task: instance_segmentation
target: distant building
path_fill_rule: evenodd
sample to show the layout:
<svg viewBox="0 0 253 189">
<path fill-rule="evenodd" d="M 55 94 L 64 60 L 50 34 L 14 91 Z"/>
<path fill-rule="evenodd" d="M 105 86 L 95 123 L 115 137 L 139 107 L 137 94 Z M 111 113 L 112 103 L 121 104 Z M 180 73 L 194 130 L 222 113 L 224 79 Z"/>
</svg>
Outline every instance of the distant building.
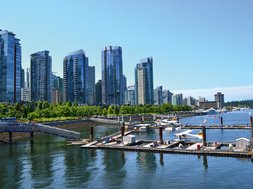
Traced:
<svg viewBox="0 0 253 189">
<path fill-rule="evenodd" d="M 224 104 L 224 94 L 221 94 L 219 91 L 218 93 L 214 95 L 215 101 L 204 101 L 200 102 L 199 100 L 199 109 L 211 109 L 209 108 L 219 109 L 223 108 Z"/>
<path fill-rule="evenodd" d="M 124 94 L 125 90 L 123 89 L 127 86 L 124 86 L 123 69 L 122 52 L 122 48 L 118 46 L 108 46 L 110 47 L 105 47 L 101 54 L 102 56 L 102 104 L 111 105 L 111 104 L 118 105 L 122 105 L 124 102 Z"/>
<path fill-rule="evenodd" d="M 64 58 L 63 63 L 63 79 L 64 83 L 63 88 L 63 101 L 66 102 L 76 102 L 80 104 L 86 104 L 90 105 L 93 104 L 94 100 L 93 100 L 95 92 L 94 93 L 95 87 L 95 67 L 90 67 L 88 61 L 88 57 L 86 57 L 85 52 L 81 49 L 71 53 Z"/>
<path fill-rule="evenodd" d="M 95 97 L 96 105 L 102 105 L 102 81 L 100 80 L 99 79 L 95 86 Z"/>
<path fill-rule="evenodd" d="M 89 74 L 87 85 L 87 104 L 90 105 L 95 105 L 95 66 L 89 66 L 88 69 L 88 76 Z"/>
<path fill-rule="evenodd" d="M 190 96 L 188 98 L 187 96 L 187 101 L 186 105 L 193 107 L 195 107 L 196 103 L 196 99 Z"/>
<path fill-rule="evenodd" d="M 52 98 L 51 102 L 55 104 L 57 104 L 63 101 L 63 78 L 59 77 L 61 76 L 57 76 L 53 74 L 52 75 L 52 95 L 51 99 Z"/>
<path fill-rule="evenodd" d="M 182 93 L 178 94 L 173 94 L 172 99 L 172 105 L 183 105 L 183 97 Z"/>
<path fill-rule="evenodd" d="M 14 33 L 7 31 L 2 31 L 0 28 L 0 102 L 16 102 L 21 100 L 21 49 L 20 40 L 16 38 Z"/>
<path fill-rule="evenodd" d="M 163 103 L 163 87 L 162 86 L 158 86 L 158 87 L 154 89 L 154 104 L 157 105 L 162 105 Z"/>
<path fill-rule="evenodd" d="M 125 97 L 126 97 L 125 102 L 125 104 L 130 105 L 135 105 L 136 104 L 135 101 L 135 87 L 133 84 L 132 86 L 128 86 L 127 89 Z"/>
<path fill-rule="evenodd" d="M 142 59 L 139 64 L 138 63 L 135 69 L 135 98 L 136 104 L 153 104 L 154 102 L 154 96 L 153 79 L 153 61 L 152 57 L 147 58 L 143 59 Z"/>
<path fill-rule="evenodd" d="M 168 103 L 172 104 L 172 97 L 173 93 L 168 90 L 164 90 L 163 93 L 163 103 L 167 104 Z"/>
<path fill-rule="evenodd" d="M 31 100 L 34 101 L 47 101 L 51 102 L 51 87 L 52 67 L 52 59 L 50 55 L 49 57 L 49 51 L 42 51 L 32 54 L 31 55 L 31 60 L 30 64 L 31 72 Z"/>
<path fill-rule="evenodd" d="M 222 109 L 224 106 L 224 94 L 220 93 L 222 92 L 216 92 L 218 93 L 214 95 L 215 99 L 215 100 L 217 103 L 217 107 L 218 109 Z"/>
<path fill-rule="evenodd" d="M 31 102 L 31 96 L 30 81 L 30 69 L 27 68 L 26 72 L 24 76 L 25 80 L 24 82 L 24 86 L 25 87 L 21 88 L 21 101 L 26 102 Z"/>
<path fill-rule="evenodd" d="M 31 102 L 31 94 L 30 89 L 25 87 L 26 88 L 21 88 L 21 101 L 26 102 Z"/>
<path fill-rule="evenodd" d="M 20 78 L 21 83 L 20 84 L 21 88 L 24 88 L 25 86 L 25 74 L 24 69 L 21 69 L 21 80 Z"/>
<path fill-rule="evenodd" d="M 199 102 L 199 109 L 208 109 L 212 108 L 217 109 L 217 102 L 215 101 L 207 101 L 203 102 Z"/>
</svg>

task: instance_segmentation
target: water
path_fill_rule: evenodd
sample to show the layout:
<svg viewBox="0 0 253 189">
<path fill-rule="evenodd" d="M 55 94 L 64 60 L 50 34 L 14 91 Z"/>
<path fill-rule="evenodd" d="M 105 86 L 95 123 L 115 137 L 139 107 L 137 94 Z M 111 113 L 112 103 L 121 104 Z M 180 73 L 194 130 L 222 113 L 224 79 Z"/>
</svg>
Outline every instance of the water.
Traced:
<svg viewBox="0 0 253 189">
<path fill-rule="evenodd" d="M 220 125 L 220 117 L 223 117 L 223 124 L 226 125 L 232 125 L 230 126 L 237 125 L 250 125 L 250 118 L 249 114 L 250 112 L 252 116 L 253 115 L 253 111 L 252 109 L 250 110 L 234 111 L 232 112 L 222 113 L 211 115 L 199 116 L 189 117 L 181 119 L 180 118 L 180 122 L 184 125 L 198 125 L 196 126 L 203 125 L 209 126 L 212 125 Z M 206 121 L 205 123 L 203 122 Z"/>
<path fill-rule="evenodd" d="M 82 149 L 78 146 L 66 146 L 65 140 L 57 137 L 42 135 L 36 135 L 34 145 L 30 145 L 29 139 L 24 139 L 13 145 L 0 145 L 0 188 L 70 188 L 144 188 L 226 188 L 252 188 L 253 182 L 252 178 L 253 166 L 249 159 L 245 159 L 189 155 L 162 154 L 156 153 L 132 152 L 128 152 L 112 150 L 98 150 Z M 241 136 L 250 137 L 250 132 L 246 130 L 207 130 L 207 140 L 215 140 L 232 141 L 236 138 Z M 107 135 L 117 131 L 117 126 L 99 126 L 95 128 L 95 137 Z M 154 130 L 148 134 L 140 134 L 136 136 L 140 138 L 158 139 L 158 130 Z M 81 135 L 87 139 L 89 135 L 88 128 L 84 128 Z M 173 138 L 173 133 L 164 133 L 164 138 L 169 137 Z"/>
</svg>

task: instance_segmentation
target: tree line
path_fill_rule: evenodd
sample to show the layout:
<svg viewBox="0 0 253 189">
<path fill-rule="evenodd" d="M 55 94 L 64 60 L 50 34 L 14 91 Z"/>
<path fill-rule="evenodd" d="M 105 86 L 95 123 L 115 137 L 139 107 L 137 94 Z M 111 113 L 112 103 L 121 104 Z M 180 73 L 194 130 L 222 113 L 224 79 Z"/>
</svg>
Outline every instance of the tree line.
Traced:
<svg viewBox="0 0 253 189">
<path fill-rule="evenodd" d="M 81 106 L 76 103 L 67 102 L 58 104 L 52 104 L 46 101 L 40 102 L 28 102 L 6 103 L 0 103 L 0 118 L 7 117 L 15 117 L 22 120 L 60 120 L 80 118 L 84 117 L 88 117 L 96 115 L 105 116 L 122 115 L 145 114 L 156 113 L 160 114 L 164 114 L 176 111 L 187 111 L 191 110 L 191 107 L 184 105 L 178 105 L 174 106 L 170 104 L 164 104 L 159 106 L 157 105 L 139 105 L 133 106 L 127 105 L 117 106 L 113 105 L 107 106 Z"/>
<path fill-rule="evenodd" d="M 243 100 L 241 101 L 235 101 L 227 102 L 226 101 L 225 106 L 236 107 L 246 107 L 253 108 L 253 100 Z"/>
</svg>

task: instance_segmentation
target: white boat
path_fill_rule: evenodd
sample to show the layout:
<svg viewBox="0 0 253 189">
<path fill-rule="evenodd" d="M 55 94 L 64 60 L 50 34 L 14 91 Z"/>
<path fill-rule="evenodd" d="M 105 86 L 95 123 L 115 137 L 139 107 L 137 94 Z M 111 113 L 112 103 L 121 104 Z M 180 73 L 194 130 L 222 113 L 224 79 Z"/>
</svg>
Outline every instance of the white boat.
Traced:
<svg viewBox="0 0 253 189">
<path fill-rule="evenodd" d="M 165 130 L 166 131 L 172 132 L 175 131 L 175 127 L 166 127 Z"/>
<path fill-rule="evenodd" d="M 186 130 L 186 131 L 179 133 L 175 134 L 175 136 L 181 139 L 185 139 L 194 138 L 203 139 L 203 134 L 200 132 L 196 134 L 191 134 L 192 130 Z"/>
<path fill-rule="evenodd" d="M 182 125 L 179 121 L 175 120 L 162 119 L 160 123 L 161 125 L 166 126 L 175 126 L 173 127 L 178 126 L 179 127 L 180 126 L 181 128 Z"/>
</svg>

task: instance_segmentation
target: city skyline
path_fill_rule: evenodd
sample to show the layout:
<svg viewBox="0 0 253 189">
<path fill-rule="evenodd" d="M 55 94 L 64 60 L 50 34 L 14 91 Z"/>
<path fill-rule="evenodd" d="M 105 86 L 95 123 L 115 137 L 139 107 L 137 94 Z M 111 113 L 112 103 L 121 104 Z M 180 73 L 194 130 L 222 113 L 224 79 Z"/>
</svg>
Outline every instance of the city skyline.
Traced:
<svg viewBox="0 0 253 189">
<path fill-rule="evenodd" d="M 22 62 L 23 68 L 29 67 L 30 54 L 38 51 L 49 50 L 52 57 L 52 70 L 62 77 L 63 70 L 62 61 L 66 54 L 76 49 L 84 49 L 89 56 L 90 63 L 96 67 L 96 81 L 101 78 L 101 48 L 108 45 L 122 46 L 123 69 L 128 81 L 128 85 L 134 84 L 134 69 L 140 58 L 152 56 L 154 60 L 154 88 L 161 85 L 174 93 L 181 93 L 185 96 L 205 96 L 208 100 L 212 100 L 213 94 L 219 91 L 225 94 L 225 101 L 249 99 L 253 99 L 253 80 L 251 74 L 253 67 L 253 45 L 253 25 L 251 21 L 253 14 L 250 8 L 253 3 L 249 1 L 240 2 L 236 1 L 192 1 L 183 3 L 179 1 L 123 1 L 119 2 L 111 0 L 105 2 L 95 1 L 83 1 L 68 2 L 56 1 L 34 2 L 30 1 L 13 3 L 4 1 L 0 6 L 7 7 L 3 12 L 1 29 L 13 31 L 21 41 L 22 47 Z M 39 10 L 32 7 L 36 7 L 47 8 L 47 15 L 41 15 Z M 102 18 L 114 19 L 114 22 L 102 22 Z M 76 9 L 72 14 L 64 15 L 70 9 Z M 13 14 L 8 14 L 8 7 L 12 7 Z M 68 27 L 67 23 L 72 21 L 74 27 Z M 61 9 L 56 8 L 61 2 Z M 89 8 L 83 10 L 84 6 Z"/>
</svg>

